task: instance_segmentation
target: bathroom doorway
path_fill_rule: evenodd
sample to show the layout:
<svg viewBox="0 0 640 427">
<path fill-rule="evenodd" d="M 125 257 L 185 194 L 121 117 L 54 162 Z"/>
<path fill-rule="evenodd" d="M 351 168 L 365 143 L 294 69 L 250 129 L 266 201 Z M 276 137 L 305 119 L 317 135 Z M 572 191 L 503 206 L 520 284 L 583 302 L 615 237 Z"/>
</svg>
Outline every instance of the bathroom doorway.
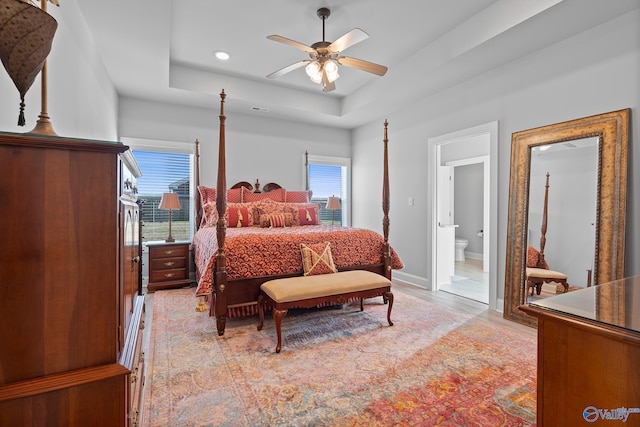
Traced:
<svg viewBox="0 0 640 427">
<path fill-rule="evenodd" d="M 447 282 L 443 283 L 438 289 L 487 304 L 489 300 L 489 272 L 490 268 L 489 239 L 484 239 L 484 229 L 490 230 L 489 219 L 489 198 L 484 196 L 489 192 L 489 173 L 490 169 L 489 156 L 471 157 L 445 162 L 446 167 L 450 172 L 450 180 L 451 184 L 447 187 L 451 193 L 444 201 L 450 200 L 451 216 L 455 225 L 454 256 L 454 272 Z M 447 148 L 454 148 L 459 152 L 461 147 L 447 146 Z"/>
<path fill-rule="evenodd" d="M 449 292 L 488 304 L 491 309 L 497 308 L 496 254 L 497 234 L 497 176 L 495 162 L 497 150 L 497 121 L 488 124 L 429 139 L 433 171 L 432 190 L 435 196 L 433 213 L 432 290 Z M 449 281 L 442 277 L 450 274 L 452 263 L 455 267 Z M 450 171 L 450 178 L 443 174 L 442 169 Z M 449 240 L 457 238 L 456 246 Z M 442 268 L 448 273 L 443 275 Z"/>
</svg>

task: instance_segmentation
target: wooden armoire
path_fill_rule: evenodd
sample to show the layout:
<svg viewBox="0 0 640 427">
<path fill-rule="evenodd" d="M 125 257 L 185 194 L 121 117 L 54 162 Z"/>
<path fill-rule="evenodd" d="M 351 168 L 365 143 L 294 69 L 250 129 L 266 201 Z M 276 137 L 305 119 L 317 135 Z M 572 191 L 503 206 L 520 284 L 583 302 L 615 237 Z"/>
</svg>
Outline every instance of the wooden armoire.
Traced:
<svg viewBox="0 0 640 427">
<path fill-rule="evenodd" d="M 140 289 L 139 229 L 135 179 L 140 174 L 131 155 L 126 154 L 127 147 L 119 143 L 23 134 L 0 133 L 0 299 L 0 426 L 130 426 L 139 424 L 141 409 L 140 405 L 144 380 L 144 358 L 141 351 L 144 314 L 144 299 Z"/>
</svg>

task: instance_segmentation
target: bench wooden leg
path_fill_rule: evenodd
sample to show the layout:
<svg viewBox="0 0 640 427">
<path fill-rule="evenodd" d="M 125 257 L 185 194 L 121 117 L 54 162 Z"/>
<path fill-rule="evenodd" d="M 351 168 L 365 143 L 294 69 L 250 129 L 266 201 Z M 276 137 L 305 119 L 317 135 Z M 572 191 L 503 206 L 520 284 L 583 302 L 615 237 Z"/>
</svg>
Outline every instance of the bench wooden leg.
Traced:
<svg viewBox="0 0 640 427">
<path fill-rule="evenodd" d="M 386 304 L 388 301 L 388 306 L 387 319 L 390 326 L 393 326 L 393 322 L 392 322 L 390 317 L 394 299 L 392 292 L 388 291 L 390 292 L 385 292 L 383 295 L 383 299 Z"/>
<path fill-rule="evenodd" d="M 258 296 L 257 305 L 259 317 L 259 324 L 257 327 L 258 331 L 262 330 L 264 322 L 264 313 L 263 306 L 264 302 L 264 298 L 263 294 Z"/>
<path fill-rule="evenodd" d="M 276 328 L 277 336 L 277 340 L 276 353 L 279 353 L 281 349 L 282 339 L 281 327 L 283 318 L 286 316 L 288 310 L 282 310 L 273 308 L 273 316 Z"/>
<path fill-rule="evenodd" d="M 364 298 L 360 298 L 360 310 L 362 311 L 364 310 L 364 306 L 363 301 L 364 303 Z"/>
<path fill-rule="evenodd" d="M 560 282 L 564 289 L 564 293 L 567 293 L 569 289 L 569 286 L 566 280 L 564 280 Z"/>
</svg>

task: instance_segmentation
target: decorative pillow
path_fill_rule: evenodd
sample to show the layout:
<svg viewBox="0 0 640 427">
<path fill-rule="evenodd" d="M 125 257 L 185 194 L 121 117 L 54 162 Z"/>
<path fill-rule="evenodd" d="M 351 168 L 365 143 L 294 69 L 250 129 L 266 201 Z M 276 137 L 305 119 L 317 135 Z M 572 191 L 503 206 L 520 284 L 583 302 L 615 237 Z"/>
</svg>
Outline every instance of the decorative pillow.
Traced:
<svg viewBox="0 0 640 427">
<path fill-rule="evenodd" d="M 532 246 L 528 246 L 527 262 L 526 266 L 532 268 L 538 268 L 539 252 L 537 249 Z M 549 269 L 549 267 L 545 259 L 545 266 L 542 268 Z"/>
<path fill-rule="evenodd" d="M 203 205 L 203 214 L 202 221 L 200 227 L 208 227 L 215 226 L 217 222 L 218 216 L 215 201 L 213 202 L 209 202 Z"/>
<path fill-rule="evenodd" d="M 238 228 L 243 227 L 249 227 L 249 211 L 247 207 L 231 207 L 231 205 L 228 209 L 228 227 Z"/>
<path fill-rule="evenodd" d="M 238 203 L 227 203 L 227 208 L 225 217 L 227 220 L 227 227 L 236 227 L 238 224 L 238 218 L 240 218 L 240 226 L 244 227 L 251 226 L 258 223 L 254 220 L 253 211 L 248 204 Z M 207 227 L 216 226 L 218 219 L 218 214 L 215 202 L 209 202 L 203 206 L 203 215 L 201 227 Z"/>
<path fill-rule="evenodd" d="M 311 189 L 306 191 L 286 191 L 285 198 L 285 202 L 290 203 L 309 203 L 311 199 Z"/>
<path fill-rule="evenodd" d="M 293 223 L 295 226 L 304 225 L 311 225 L 319 223 L 319 212 L 320 206 L 316 203 L 284 203 L 284 211 L 293 214 Z"/>
<path fill-rule="evenodd" d="M 254 202 L 269 199 L 279 202 L 285 202 L 286 189 L 282 188 L 262 193 L 254 193 L 247 189 L 243 187 L 242 190 L 242 198 L 243 202 Z"/>
<path fill-rule="evenodd" d="M 322 242 L 324 243 L 308 244 L 301 243 L 301 250 L 303 267 L 305 276 L 312 275 L 336 273 L 337 271 L 333 261 L 329 242 Z"/>
<path fill-rule="evenodd" d="M 240 203 L 244 202 L 243 198 L 242 197 L 242 189 L 245 187 L 241 187 L 241 188 L 227 190 L 227 201 L 231 203 Z"/>
<path fill-rule="evenodd" d="M 254 218 L 256 219 L 256 223 L 260 222 L 261 215 L 266 215 L 284 213 L 285 211 L 285 202 L 278 202 L 268 198 L 250 204 L 254 210 Z"/>
<path fill-rule="evenodd" d="M 293 224 L 293 216 L 289 213 L 280 213 L 276 214 L 265 214 L 260 216 L 260 226 L 264 228 L 265 227 L 277 228 L 282 227 L 291 227 Z"/>
<path fill-rule="evenodd" d="M 210 202 L 214 202 L 215 204 L 216 196 L 216 190 L 217 189 L 200 185 L 197 187 L 199 194 L 200 192 L 201 202 L 202 206 L 203 206 Z"/>
<path fill-rule="evenodd" d="M 230 215 L 231 211 L 235 210 L 236 217 L 239 209 L 243 217 L 243 221 L 242 226 L 249 226 L 258 225 L 259 221 L 254 214 L 253 204 L 247 203 L 231 203 L 230 201 L 227 205 L 227 223 L 229 227 L 234 227 L 237 225 L 237 221 L 232 223 L 230 219 Z"/>
<path fill-rule="evenodd" d="M 316 209 L 310 208 L 300 208 L 298 211 L 299 222 L 301 226 L 308 225 L 318 225 L 318 213 Z"/>
<path fill-rule="evenodd" d="M 214 188 L 200 185 L 197 187 L 200 194 L 202 206 L 210 202 L 216 202 L 216 189 Z M 227 201 L 233 203 L 242 203 L 241 195 L 242 197 L 241 188 L 236 189 L 231 189 L 227 190 Z"/>
</svg>

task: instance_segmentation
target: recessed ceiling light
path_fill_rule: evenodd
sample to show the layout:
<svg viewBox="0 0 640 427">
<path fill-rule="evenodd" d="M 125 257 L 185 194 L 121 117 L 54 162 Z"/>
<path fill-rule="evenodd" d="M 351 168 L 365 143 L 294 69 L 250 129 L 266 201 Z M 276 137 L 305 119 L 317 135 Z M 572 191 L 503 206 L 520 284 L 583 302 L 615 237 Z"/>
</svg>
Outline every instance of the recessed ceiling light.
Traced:
<svg viewBox="0 0 640 427">
<path fill-rule="evenodd" d="M 217 51 L 214 53 L 217 59 L 225 61 L 227 60 L 231 57 L 230 56 L 227 52 L 221 51 Z"/>
</svg>

